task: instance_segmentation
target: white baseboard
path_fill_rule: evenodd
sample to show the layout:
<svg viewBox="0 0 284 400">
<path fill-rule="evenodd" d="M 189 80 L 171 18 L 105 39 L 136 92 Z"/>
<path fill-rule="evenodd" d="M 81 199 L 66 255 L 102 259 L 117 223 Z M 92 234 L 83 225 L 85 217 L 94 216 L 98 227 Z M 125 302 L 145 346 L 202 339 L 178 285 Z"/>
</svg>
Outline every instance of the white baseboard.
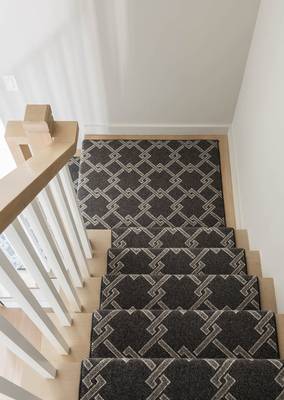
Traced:
<svg viewBox="0 0 284 400">
<path fill-rule="evenodd" d="M 148 135 L 159 134 L 206 134 L 210 133 L 221 134 L 227 134 L 230 124 L 221 124 L 217 125 L 211 124 L 194 124 L 196 125 L 188 124 L 130 124 L 128 123 L 120 124 L 84 124 L 81 130 L 83 134 L 142 134 Z"/>
</svg>

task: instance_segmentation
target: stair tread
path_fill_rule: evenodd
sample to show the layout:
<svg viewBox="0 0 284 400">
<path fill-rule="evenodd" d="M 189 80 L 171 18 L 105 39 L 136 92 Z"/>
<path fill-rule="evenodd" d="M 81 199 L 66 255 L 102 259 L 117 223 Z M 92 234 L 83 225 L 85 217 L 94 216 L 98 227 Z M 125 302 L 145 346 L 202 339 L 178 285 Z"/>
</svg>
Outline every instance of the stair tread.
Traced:
<svg viewBox="0 0 284 400">
<path fill-rule="evenodd" d="M 208 228 L 204 227 L 188 227 L 184 228 L 178 227 L 173 228 L 171 227 L 151 228 L 139 227 L 121 227 L 112 229 L 112 247 L 117 248 L 145 247 L 152 248 L 167 248 L 172 247 L 182 248 L 211 247 L 226 247 L 230 248 L 236 246 L 235 240 L 234 229 L 225 227 L 212 227 Z"/>
<path fill-rule="evenodd" d="M 107 267 L 107 274 L 118 274 L 122 273 L 126 274 L 133 274 L 166 273 L 190 274 L 202 272 L 208 274 L 247 274 L 245 250 L 237 248 L 172 248 L 126 248 L 122 249 L 116 248 L 111 248 L 108 250 Z"/>
<path fill-rule="evenodd" d="M 80 400 L 99 398 L 106 400 L 145 400 L 151 398 L 156 399 L 187 400 L 192 399 L 207 400 L 215 398 L 249 400 L 274 400 L 282 398 L 284 394 L 282 379 L 284 372 L 284 361 L 276 360 L 213 359 L 176 359 L 168 358 L 164 359 L 147 358 L 143 359 L 87 359 L 83 361 L 81 367 Z M 101 382 L 100 387 L 97 382 Z M 158 398 L 156 395 L 158 390 Z"/>
<path fill-rule="evenodd" d="M 254 276 L 238 275 L 169 275 L 165 274 L 159 275 L 124 275 L 106 275 L 102 278 L 101 295 L 101 309 L 179 309 L 220 310 L 225 309 L 230 310 L 241 310 L 245 309 L 250 310 L 260 310 L 260 302 L 258 278 Z"/>
<path fill-rule="evenodd" d="M 273 312 L 267 311 L 212 311 L 150 310 L 99 310 L 94 312 L 92 323 L 91 344 L 90 357 L 115 357 L 120 358 L 157 357 L 222 358 L 226 357 L 249 358 L 275 358 L 279 357 L 277 344 L 275 316 Z"/>
</svg>

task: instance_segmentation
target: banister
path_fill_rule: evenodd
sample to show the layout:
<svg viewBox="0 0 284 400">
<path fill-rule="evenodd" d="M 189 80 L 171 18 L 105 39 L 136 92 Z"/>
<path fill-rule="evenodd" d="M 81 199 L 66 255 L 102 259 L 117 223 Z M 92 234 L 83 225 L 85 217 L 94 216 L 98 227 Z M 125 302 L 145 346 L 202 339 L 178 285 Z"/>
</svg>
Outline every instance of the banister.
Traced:
<svg viewBox="0 0 284 400">
<path fill-rule="evenodd" d="M 75 153 L 77 144 L 78 134 L 78 123 L 75 121 L 54 121 L 53 128 L 53 143 L 45 147 L 39 152 L 31 158 L 21 164 L 7 175 L 0 180 L 0 234 L 12 222 L 37 195 L 48 184 Z"/>
<path fill-rule="evenodd" d="M 24 121 L 11 121 L 7 124 L 5 138 L 16 163 L 16 169 L 0 180 L 0 230 L 33 278 L 37 286 L 43 293 L 47 305 L 54 312 L 55 322 L 31 291 L 28 283 L 17 270 L 4 250 L 0 248 L 0 276 L 1 284 L 13 299 L 39 330 L 41 334 L 58 353 L 67 356 L 71 349 L 62 326 L 71 328 L 73 317 L 70 313 L 70 307 L 73 311 L 82 312 L 81 299 L 75 288 L 84 286 L 84 280 L 90 277 L 86 256 L 92 256 L 92 251 L 84 225 L 67 163 L 76 152 L 78 135 L 78 124 L 74 121 L 54 121 L 50 105 L 27 105 Z M 0 333 L 1 340 L 38 373 L 47 378 L 55 378 L 56 370 L 42 354 L 35 349 L 29 341 L 2 318 Z M 3 393 L 9 389 L 11 393 L 18 389 L 17 398 L 31 398 L 31 394 L 23 392 L 21 387 L 16 388 L 5 381 L 6 387 L 1 387 Z M 50 271 L 56 278 L 51 279 Z"/>
</svg>

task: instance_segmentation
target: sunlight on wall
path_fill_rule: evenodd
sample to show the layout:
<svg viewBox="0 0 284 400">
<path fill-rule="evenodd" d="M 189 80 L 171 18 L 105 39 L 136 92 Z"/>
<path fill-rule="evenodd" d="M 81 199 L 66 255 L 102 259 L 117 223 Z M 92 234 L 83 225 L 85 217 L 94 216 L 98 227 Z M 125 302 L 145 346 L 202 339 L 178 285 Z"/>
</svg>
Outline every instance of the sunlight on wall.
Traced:
<svg viewBox="0 0 284 400">
<path fill-rule="evenodd" d="M 47 0 L 1 0 L 0 27 L 0 114 L 3 121 L 22 119 L 26 104 L 51 104 L 55 120 L 75 120 L 79 122 L 81 140 L 86 133 L 107 133 L 120 134 L 157 133 L 166 134 L 217 131 L 225 132 L 231 121 L 240 86 L 259 1 L 212 0 L 181 0 L 177 1 L 167 0 Z M 19 90 L 15 92 L 7 91 L 1 81 L 2 75 L 12 75 L 16 78 Z"/>
</svg>

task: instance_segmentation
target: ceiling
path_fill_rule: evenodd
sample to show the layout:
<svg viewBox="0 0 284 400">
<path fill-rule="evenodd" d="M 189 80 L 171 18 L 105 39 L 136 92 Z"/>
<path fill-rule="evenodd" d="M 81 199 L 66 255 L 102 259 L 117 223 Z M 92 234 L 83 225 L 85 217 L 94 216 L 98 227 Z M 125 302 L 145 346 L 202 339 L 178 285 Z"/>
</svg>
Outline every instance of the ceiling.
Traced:
<svg viewBox="0 0 284 400">
<path fill-rule="evenodd" d="M 0 117 L 4 120 L 22 118 L 25 103 L 51 103 L 56 119 L 75 119 L 80 122 L 81 134 L 88 132 L 154 132 L 186 131 L 197 128 L 203 129 L 224 128 L 231 123 L 246 61 L 260 0 L 47 0 L 0 0 L 0 75 L 15 75 L 19 90 L 14 92 L 7 92 L 0 78 Z"/>
</svg>

